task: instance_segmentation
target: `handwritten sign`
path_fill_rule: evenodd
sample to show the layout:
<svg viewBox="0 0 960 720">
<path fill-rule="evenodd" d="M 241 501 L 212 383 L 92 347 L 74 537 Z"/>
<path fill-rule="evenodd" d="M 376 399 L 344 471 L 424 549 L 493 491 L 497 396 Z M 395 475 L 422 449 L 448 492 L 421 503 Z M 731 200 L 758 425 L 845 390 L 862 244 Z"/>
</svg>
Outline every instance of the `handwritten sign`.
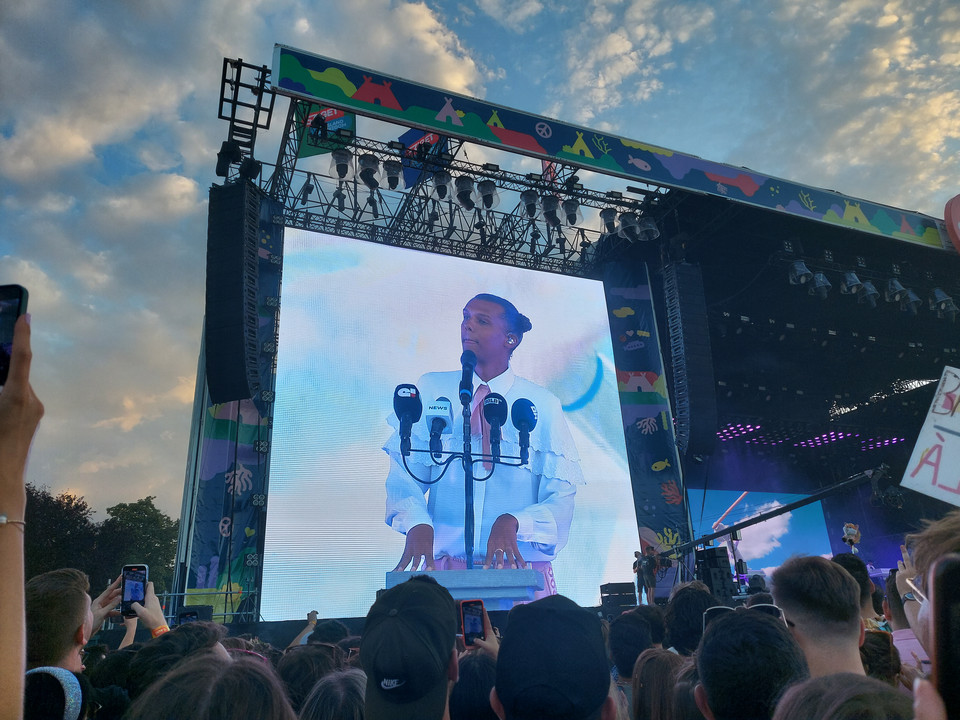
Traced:
<svg viewBox="0 0 960 720">
<path fill-rule="evenodd" d="M 951 504 L 960 506 L 960 369 L 945 367 L 929 411 L 900 485 Z"/>
</svg>

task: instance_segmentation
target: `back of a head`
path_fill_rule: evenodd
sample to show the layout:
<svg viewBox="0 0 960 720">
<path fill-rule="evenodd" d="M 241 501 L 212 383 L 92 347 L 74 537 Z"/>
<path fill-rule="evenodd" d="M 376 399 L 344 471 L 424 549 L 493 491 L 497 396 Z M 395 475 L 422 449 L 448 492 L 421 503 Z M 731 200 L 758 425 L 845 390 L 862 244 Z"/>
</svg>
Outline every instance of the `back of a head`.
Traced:
<svg viewBox="0 0 960 720">
<path fill-rule="evenodd" d="M 47 720 L 51 718 L 70 720 L 78 720 L 85 717 L 90 700 L 89 693 L 85 692 L 79 677 L 67 670 L 57 667 L 40 667 L 28 672 L 25 679 L 25 687 L 23 711 L 23 720 Z"/>
<path fill-rule="evenodd" d="M 662 645 L 665 639 L 666 629 L 663 610 L 658 605 L 640 605 L 630 611 L 646 620 L 650 627 L 651 641 L 654 645 Z"/>
<path fill-rule="evenodd" d="M 913 718 L 912 702 L 909 696 L 873 678 L 851 673 L 840 673 L 814 678 L 794 686 L 786 692 L 777 707 L 773 720 L 876 720 L 908 720 Z"/>
<path fill-rule="evenodd" d="M 299 713 L 299 720 L 364 720 L 364 698 L 366 683 L 366 675 L 362 670 L 354 668 L 336 671 L 326 675 L 317 682 L 304 701 Z"/>
<path fill-rule="evenodd" d="M 195 720 L 296 720 L 279 679 L 268 663 L 254 657 L 242 656 L 231 659 L 217 653 L 207 652 L 197 654 L 182 662 L 152 685 L 133 703 L 124 718 L 128 720 L 167 720 L 171 718 L 188 717 Z"/>
<path fill-rule="evenodd" d="M 286 688 L 288 696 L 295 711 L 299 711 L 301 705 L 316 683 L 327 674 L 342 668 L 342 650 L 335 645 L 319 644 L 295 646 L 286 650 L 277 665 L 277 670 Z"/>
<path fill-rule="evenodd" d="M 768 592 L 759 592 L 749 596 L 747 600 L 744 603 L 744 607 L 752 607 L 759 604 L 774 604 L 774 600 L 772 594 Z"/>
<path fill-rule="evenodd" d="M 673 697 L 674 720 L 706 720 L 696 703 L 695 696 L 695 689 L 699 682 L 699 677 L 696 664 L 696 659 L 692 657 L 682 658 L 683 662 L 677 671 Z"/>
<path fill-rule="evenodd" d="M 490 692 L 495 683 L 496 671 L 496 662 L 484 652 L 469 652 L 460 657 L 459 664 L 459 678 L 450 695 L 450 720 L 498 720 L 490 704 Z"/>
<path fill-rule="evenodd" d="M 144 645 L 131 660 L 128 671 L 128 690 L 132 699 L 140 695 L 158 679 L 184 659 L 196 653 L 211 649 L 227 634 L 224 626 L 209 622 L 200 621 L 183 624 L 163 634 Z"/>
<path fill-rule="evenodd" d="M 851 553 L 841 553 L 833 556 L 832 561 L 847 570 L 853 577 L 856 581 L 860 589 L 859 601 L 861 606 L 871 602 L 871 597 L 874 587 L 869 575 L 869 571 L 866 566 L 863 560 Z"/>
<path fill-rule="evenodd" d="M 83 572 L 70 568 L 51 571 L 34 577 L 25 585 L 26 631 L 27 639 L 27 667 L 49 666 L 56 665 L 73 646 L 77 630 L 85 621 L 89 598 L 89 580 Z"/>
<path fill-rule="evenodd" d="M 860 654 L 864 669 L 867 675 L 896 687 L 899 683 L 899 674 L 901 670 L 901 657 L 899 651 L 894 644 L 891 633 L 879 630 L 869 630 L 864 633 L 864 641 L 860 648 Z"/>
<path fill-rule="evenodd" d="M 696 650 L 703 631 L 703 612 L 708 608 L 722 604 L 713 594 L 697 585 L 691 584 L 676 592 L 668 604 L 665 613 L 668 641 L 681 655 L 690 655 Z"/>
<path fill-rule="evenodd" d="M 506 634 L 500 646 L 497 662 L 495 692 L 507 720 L 530 720 L 547 717 L 563 720 L 583 720 L 599 716 L 609 693 L 611 681 L 608 661 L 599 617 L 563 596 L 553 595 L 528 604 L 515 606 L 510 612 Z"/>
<path fill-rule="evenodd" d="M 611 660 L 616 667 L 620 678 L 627 679 L 632 677 L 633 667 L 641 653 L 652 646 L 652 635 L 649 623 L 636 613 L 626 613 L 615 618 L 609 625 L 608 641 Z"/>
<path fill-rule="evenodd" d="M 797 631 L 813 642 L 828 644 L 844 643 L 854 638 L 859 642 L 860 622 L 860 587 L 851 575 L 838 564 L 817 556 L 803 556 L 792 558 L 773 572 L 773 596 L 784 615 Z"/>
<path fill-rule="evenodd" d="M 668 650 L 652 648 L 641 653 L 636 662 L 633 672 L 632 687 L 633 703 L 631 717 L 646 720 L 661 720 L 672 716 L 674 707 L 674 695 L 677 673 L 684 662 L 684 658 Z"/>
<path fill-rule="evenodd" d="M 768 720 L 772 715 L 777 702 L 787 687 L 808 677 L 808 668 L 803 652 L 782 621 L 756 611 L 728 612 L 713 620 L 706 629 L 697 652 L 697 670 L 711 710 L 717 720 Z"/>
<path fill-rule="evenodd" d="M 905 542 L 910 551 L 914 564 L 922 585 L 921 589 L 925 590 L 925 584 L 929 570 L 937 559 L 947 554 L 960 552 L 960 509 L 955 509 L 936 521 L 926 521 L 922 531 L 906 535 Z"/>
<path fill-rule="evenodd" d="M 313 631 L 307 638 L 307 644 L 316 643 L 324 643 L 335 644 L 349 636 L 349 629 L 340 621 L 333 619 L 326 619 L 318 622 Z"/>
</svg>

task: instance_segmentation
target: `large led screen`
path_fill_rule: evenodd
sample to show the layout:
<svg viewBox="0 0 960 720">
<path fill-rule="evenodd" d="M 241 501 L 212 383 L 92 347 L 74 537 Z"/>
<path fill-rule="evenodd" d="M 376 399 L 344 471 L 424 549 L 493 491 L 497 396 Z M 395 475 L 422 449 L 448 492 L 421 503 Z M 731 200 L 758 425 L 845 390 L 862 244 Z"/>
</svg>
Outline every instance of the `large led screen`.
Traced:
<svg viewBox="0 0 960 720">
<path fill-rule="evenodd" d="M 580 458 L 583 482 L 577 485 L 566 544 L 557 552 L 552 564 L 557 590 L 583 605 L 597 605 L 600 584 L 632 580 L 631 564 L 638 541 L 603 289 L 599 282 L 496 265 L 289 229 L 284 241 L 284 262 L 263 580 L 262 616 L 266 621 L 297 618 L 316 608 L 324 617 L 363 617 L 402 555 L 406 536 L 386 524 L 388 505 L 385 483 L 391 464 L 383 445 L 396 438 L 392 424 L 394 388 L 403 383 L 415 383 L 427 372 L 460 370 L 462 318 L 466 302 L 482 292 L 510 300 L 533 323 L 510 359 L 511 372 L 549 391 L 560 401 L 563 417 Z M 494 484 L 509 474 L 497 468 L 484 489 L 492 494 Z M 456 384 L 452 390 L 455 420 L 460 423 Z M 477 546 L 474 561 L 482 565 L 486 547 Z M 414 431 L 413 447 L 426 442 Z M 550 424 L 542 419 L 530 436 Z"/>
</svg>

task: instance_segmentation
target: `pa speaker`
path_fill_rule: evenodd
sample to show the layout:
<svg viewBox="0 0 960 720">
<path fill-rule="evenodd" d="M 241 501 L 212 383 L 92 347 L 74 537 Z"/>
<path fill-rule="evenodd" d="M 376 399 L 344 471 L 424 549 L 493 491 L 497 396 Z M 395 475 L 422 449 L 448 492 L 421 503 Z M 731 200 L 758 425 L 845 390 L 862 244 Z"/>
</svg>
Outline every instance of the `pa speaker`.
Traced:
<svg viewBox="0 0 960 720">
<path fill-rule="evenodd" d="M 261 192 L 249 182 L 238 182 L 231 184 L 211 187 L 209 197 L 206 279 L 206 310 L 204 338 L 207 382 L 211 402 L 221 403 L 252 398 L 259 390 L 258 347 L 258 239 Z"/>
</svg>

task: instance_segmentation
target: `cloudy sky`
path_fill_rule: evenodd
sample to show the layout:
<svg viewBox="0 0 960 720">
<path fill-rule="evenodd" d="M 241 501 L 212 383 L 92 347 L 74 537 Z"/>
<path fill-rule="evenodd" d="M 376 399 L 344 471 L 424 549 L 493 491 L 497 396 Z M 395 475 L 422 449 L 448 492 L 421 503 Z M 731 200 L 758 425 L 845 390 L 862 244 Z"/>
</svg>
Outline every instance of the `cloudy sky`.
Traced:
<svg viewBox="0 0 960 720">
<path fill-rule="evenodd" d="M 303 0 L 154 0 L 150 2 L 34 0 L 3 4 L 0 38 L 0 281 L 29 287 L 35 344 L 34 383 L 47 408 L 29 471 L 33 483 L 83 494 L 97 510 L 152 494 L 165 512 L 179 514 L 203 310 L 207 188 L 214 182 L 215 155 L 228 127 L 217 116 L 222 57 L 268 65 L 277 42 L 513 107 L 858 197 L 942 217 L 944 203 L 960 190 L 960 7 L 955 0 L 710 0 L 465 0 L 310 2 Z M 287 101 L 281 99 L 273 128 L 258 139 L 258 157 L 274 158 Z"/>
</svg>

